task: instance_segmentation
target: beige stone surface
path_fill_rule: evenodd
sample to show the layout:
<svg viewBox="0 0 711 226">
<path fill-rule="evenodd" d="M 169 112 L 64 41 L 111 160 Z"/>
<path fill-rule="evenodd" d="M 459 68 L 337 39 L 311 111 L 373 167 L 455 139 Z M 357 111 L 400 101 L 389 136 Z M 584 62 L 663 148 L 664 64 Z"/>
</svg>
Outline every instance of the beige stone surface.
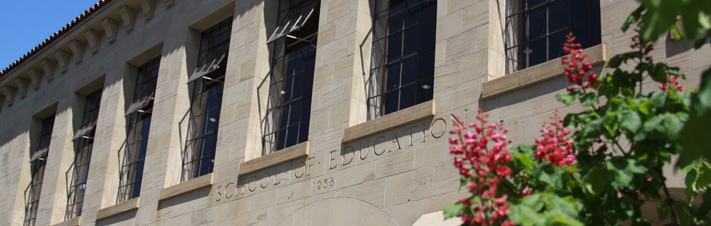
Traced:
<svg viewBox="0 0 711 226">
<path fill-rule="evenodd" d="M 123 213 L 129 211 L 138 209 L 140 206 L 140 201 L 141 197 L 137 197 L 115 205 L 105 208 L 98 210 L 96 215 L 96 219 L 98 220 L 106 218 Z"/>
<path fill-rule="evenodd" d="M 277 0 L 150 1 L 126 0 L 110 2 L 0 78 L 0 176 L 0 225 L 19 226 L 24 218 L 24 191 L 30 180 L 29 152 L 36 144 L 37 122 L 46 111 L 53 111 L 56 116 L 39 205 L 37 225 L 65 224 L 67 173 L 74 158 L 75 144 L 71 140 L 80 123 L 85 94 L 99 88 L 104 88 L 82 217 L 82 225 L 402 225 L 442 225 L 439 210 L 467 194 L 459 189 L 458 173 L 451 163 L 447 140 L 454 115 L 471 122 L 479 108 L 491 114 L 491 120 L 503 121 L 514 144 L 532 142 L 540 133 L 540 126 L 555 109 L 561 114 L 583 110 L 580 105 L 564 106 L 554 100 L 555 94 L 564 90 L 566 84 L 559 59 L 505 76 L 501 10 L 504 0 L 438 0 L 434 69 L 434 100 L 372 120 L 366 120 L 367 80 L 370 74 L 372 31 L 372 2 L 368 0 L 321 0 L 308 143 L 262 157 L 262 137 L 273 48 L 265 42 L 276 26 Z M 201 32 L 232 15 L 233 20 L 213 174 L 181 183 L 182 162 L 187 126 L 186 113 L 190 105 L 187 77 L 196 68 Z M 159 55 L 161 62 L 156 90 L 139 203 L 130 206 L 131 211 L 105 218 L 108 210 L 119 209 L 115 204 L 119 170 L 118 152 L 125 137 L 126 120 L 124 113 L 132 94 L 136 67 Z M 620 32 L 619 27 L 638 3 L 631 0 L 601 0 L 602 45 L 587 49 L 589 58 L 599 64 L 594 70 L 603 74 L 610 71 L 601 64 L 611 55 L 628 51 L 632 34 Z M 679 43 L 662 38 L 655 44 L 654 59 L 678 67 L 689 76 L 683 83 L 685 87 L 698 87 L 701 72 L 710 66 L 711 46 L 692 51 L 681 48 Z M 676 189 L 683 186 L 683 178 L 665 166 L 670 185 Z M 644 89 L 654 89 L 654 82 L 645 82 Z"/>
</svg>

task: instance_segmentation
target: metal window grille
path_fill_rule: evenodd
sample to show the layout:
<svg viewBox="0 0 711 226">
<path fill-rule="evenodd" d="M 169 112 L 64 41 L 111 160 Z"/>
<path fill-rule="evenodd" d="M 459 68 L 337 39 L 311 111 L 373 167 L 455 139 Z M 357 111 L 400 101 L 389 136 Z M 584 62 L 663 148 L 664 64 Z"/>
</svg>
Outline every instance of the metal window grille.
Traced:
<svg viewBox="0 0 711 226">
<path fill-rule="evenodd" d="M 389 2 L 385 1 L 375 1 L 373 27 L 373 41 L 371 55 L 371 66 L 370 75 L 367 82 L 368 108 L 367 120 L 369 120 L 431 100 L 433 96 L 435 32 L 436 26 L 436 0 L 394 0 Z"/>
<path fill-rule="evenodd" d="M 572 31 L 577 37 L 576 41 L 580 43 L 584 49 L 601 43 L 600 10 L 599 0 L 508 0 L 506 7 L 506 25 L 504 37 L 506 61 L 506 73 L 511 73 L 526 68 L 560 57 L 564 55 L 563 45 L 566 41 L 566 35 Z"/>
<path fill-rule="evenodd" d="M 65 220 L 69 220 L 73 218 L 81 215 L 89 168 L 96 126 L 101 100 L 102 90 L 98 90 L 86 96 L 86 100 L 82 117 L 81 129 L 75 133 L 75 158 L 70 168 L 66 173 L 67 185 L 67 202 L 65 216 Z"/>
<path fill-rule="evenodd" d="M 133 98 L 133 103 L 129 106 L 129 110 L 126 115 L 128 123 L 127 128 L 127 137 L 122 147 L 118 152 L 119 160 L 119 185 L 116 203 L 120 203 L 139 196 L 142 182 L 143 171 L 149 133 L 153 104 L 160 61 L 160 56 L 150 61 L 139 67 L 136 79 L 136 83 Z"/>
<path fill-rule="evenodd" d="M 312 90 L 315 61 L 320 1 L 303 1 L 285 0 L 279 2 L 279 11 L 277 17 L 277 23 L 281 25 L 274 30 L 278 30 L 294 21 L 302 21 L 297 28 L 268 42 L 273 45 L 273 49 L 266 116 L 263 120 L 262 156 L 308 140 Z M 310 15 L 303 19 L 306 14 Z"/>
<path fill-rule="evenodd" d="M 46 162 L 46 157 L 48 153 L 55 116 L 53 115 L 44 119 L 42 122 L 38 145 L 36 150 L 31 155 L 31 173 L 32 179 L 25 191 L 25 216 L 23 225 L 27 226 L 31 226 L 35 225 L 39 201 Z"/>
<path fill-rule="evenodd" d="M 186 141 L 182 156 L 182 162 L 181 181 L 186 181 L 212 172 L 213 170 L 219 123 L 227 56 L 231 32 L 232 18 L 228 18 L 202 33 L 197 69 L 191 77 L 189 81 L 191 89 L 191 106 L 186 116 L 189 116 Z"/>
</svg>

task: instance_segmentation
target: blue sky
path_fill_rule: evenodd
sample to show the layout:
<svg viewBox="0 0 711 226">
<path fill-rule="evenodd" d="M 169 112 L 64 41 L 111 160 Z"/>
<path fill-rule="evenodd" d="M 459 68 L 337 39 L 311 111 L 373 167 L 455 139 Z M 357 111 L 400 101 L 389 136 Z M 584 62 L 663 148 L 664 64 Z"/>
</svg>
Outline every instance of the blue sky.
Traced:
<svg viewBox="0 0 711 226">
<path fill-rule="evenodd" d="M 100 0 L 0 0 L 0 70 L 4 69 L 14 61 L 19 58 L 33 48 L 99 1 Z"/>
</svg>

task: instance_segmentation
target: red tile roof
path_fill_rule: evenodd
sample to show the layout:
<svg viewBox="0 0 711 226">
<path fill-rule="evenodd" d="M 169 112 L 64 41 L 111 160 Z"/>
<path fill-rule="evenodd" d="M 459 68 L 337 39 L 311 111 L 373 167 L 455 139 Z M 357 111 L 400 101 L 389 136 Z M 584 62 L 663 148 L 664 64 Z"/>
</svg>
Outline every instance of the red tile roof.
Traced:
<svg viewBox="0 0 711 226">
<path fill-rule="evenodd" d="M 44 41 L 25 54 L 23 56 L 16 60 L 0 72 L 0 79 L 6 75 L 13 69 L 35 54 L 61 36 L 69 31 L 73 27 L 96 11 L 104 6 L 113 0 L 100 0 L 100 1 L 70 22 L 61 29 L 49 37 Z"/>
</svg>

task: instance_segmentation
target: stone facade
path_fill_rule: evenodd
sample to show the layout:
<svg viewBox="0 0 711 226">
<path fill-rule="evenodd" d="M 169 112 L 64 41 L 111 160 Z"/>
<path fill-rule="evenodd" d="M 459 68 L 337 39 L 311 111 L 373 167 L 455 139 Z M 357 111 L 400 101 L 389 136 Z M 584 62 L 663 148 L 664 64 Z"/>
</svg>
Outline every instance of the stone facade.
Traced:
<svg viewBox="0 0 711 226">
<path fill-rule="evenodd" d="M 466 195 L 458 189 L 459 177 L 449 154 L 447 139 L 454 115 L 472 119 L 478 108 L 490 113 L 492 120 L 501 121 L 510 129 L 509 137 L 517 143 L 532 142 L 552 111 L 572 112 L 581 110 L 579 105 L 566 106 L 554 100 L 555 94 L 564 90 L 565 83 L 556 60 L 508 75 L 504 74 L 504 50 L 502 38 L 503 0 L 438 0 L 435 56 L 434 100 L 370 121 L 366 120 L 366 79 L 370 70 L 372 4 L 367 0 L 321 0 L 308 144 L 262 157 L 262 122 L 268 85 L 262 84 L 269 76 L 271 47 L 266 42 L 275 27 L 276 0 L 220 0 L 200 1 L 112 0 L 40 51 L 1 77 L 0 138 L 0 225 L 22 225 L 25 213 L 24 191 L 31 179 L 29 161 L 39 119 L 52 114 L 56 116 L 40 199 L 36 225 L 404 225 L 410 225 Z M 187 78 L 195 68 L 201 31 L 231 16 L 233 20 L 213 173 L 181 183 L 182 120 L 190 104 Z M 116 204 L 119 162 L 117 153 L 126 137 L 125 110 L 130 103 L 136 67 L 157 56 L 161 58 L 140 199 Z M 66 174 L 74 158 L 73 135 L 80 125 L 84 96 L 100 88 L 104 88 L 81 217 L 66 220 L 64 216 L 67 201 Z M 604 73 L 603 64 L 609 56 L 627 51 L 632 34 L 623 32 L 618 28 L 638 3 L 632 0 L 601 0 L 602 44 L 588 49 L 597 63 L 596 70 Z M 681 68 L 688 78 L 683 82 L 686 87 L 696 87 L 702 70 L 710 66 L 711 47 L 687 51 L 681 43 L 659 39 L 653 52 L 655 58 Z M 671 187 L 683 187 L 683 180 L 669 170 Z"/>
</svg>

